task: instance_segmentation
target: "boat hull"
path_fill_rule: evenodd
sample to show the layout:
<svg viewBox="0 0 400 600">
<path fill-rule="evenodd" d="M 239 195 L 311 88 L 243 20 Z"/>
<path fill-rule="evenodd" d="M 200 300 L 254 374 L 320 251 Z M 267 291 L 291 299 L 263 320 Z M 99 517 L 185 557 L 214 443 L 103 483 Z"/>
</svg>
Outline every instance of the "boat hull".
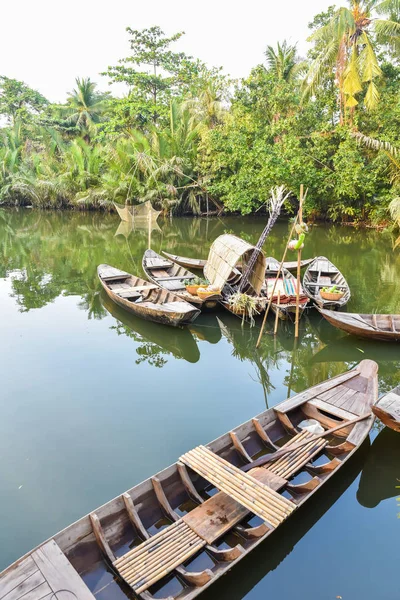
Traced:
<svg viewBox="0 0 400 600">
<path fill-rule="evenodd" d="M 317 307 L 329 310 L 337 310 L 346 305 L 349 301 L 351 297 L 350 288 L 342 273 L 326 257 L 320 256 L 314 259 L 308 266 L 303 278 L 303 288 L 307 294 Z M 331 287 L 336 284 L 344 293 L 343 297 L 338 300 L 328 300 L 321 297 L 320 292 L 323 287 Z M 325 274 L 323 283 L 318 282 L 322 272 Z M 319 271 L 316 281 L 315 274 Z M 320 267 L 326 265 L 321 269 Z"/>
<path fill-rule="evenodd" d="M 328 322 L 335 327 L 351 335 L 366 339 L 390 342 L 400 342 L 400 331 L 385 331 L 379 328 L 375 328 L 364 321 L 365 318 L 369 318 L 373 316 L 378 322 L 380 318 L 391 316 L 393 315 L 372 315 L 353 313 L 346 313 L 331 311 L 319 308 L 319 311 Z M 396 316 L 397 318 L 400 326 L 400 317 Z"/>
</svg>

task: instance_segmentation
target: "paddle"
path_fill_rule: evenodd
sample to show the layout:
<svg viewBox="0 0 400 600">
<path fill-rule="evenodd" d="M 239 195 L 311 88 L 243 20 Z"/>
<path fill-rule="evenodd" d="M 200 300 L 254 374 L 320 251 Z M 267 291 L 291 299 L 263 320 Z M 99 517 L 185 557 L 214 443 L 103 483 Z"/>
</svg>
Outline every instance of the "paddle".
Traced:
<svg viewBox="0 0 400 600">
<path fill-rule="evenodd" d="M 316 435 L 315 439 L 308 439 L 293 445 L 287 447 L 270 454 L 263 456 L 249 464 L 241 467 L 241 471 L 247 472 L 253 468 L 260 467 L 268 463 L 273 462 L 285 455 L 302 447 L 319 438 L 328 436 L 339 430 L 347 427 L 363 420 L 371 416 L 373 416 L 371 412 L 366 414 L 345 422 L 321 433 Z"/>
</svg>

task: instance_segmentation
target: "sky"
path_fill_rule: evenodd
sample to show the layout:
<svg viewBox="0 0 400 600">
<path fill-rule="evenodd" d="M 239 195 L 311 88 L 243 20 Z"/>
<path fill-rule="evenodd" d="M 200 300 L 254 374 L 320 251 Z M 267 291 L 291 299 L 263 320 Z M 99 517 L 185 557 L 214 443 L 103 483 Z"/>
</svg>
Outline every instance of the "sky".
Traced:
<svg viewBox="0 0 400 600">
<path fill-rule="evenodd" d="M 201 59 L 210 66 L 220 66 L 234 78 L 245 77 L 252 67 L 263 61 L 265 47 L 285 39 L 298 45 L 299 53 L 304 55 L 307 49 L 308 24 L 317 13 L 334 4 L 334 0 L 243 0 L 239 2 L 223 0 L 154 0 L 150 2 L 134 0 L 69 0 L 62 2 L 58 0 L 21 0 L 15 2 L 2 3 L 0 20 L 0 74 L 23 81 L 53 102 L 64 102 L 68 91 L 73 89 L 76 76 L 89 77 L 98 83 L 101 90 L 109 89 L 106 78 L 98 74 L 117 63 L 119 59 L 129 55 L 129 44 L 126 26 L 137 29 L 159 25 L 168 36 L 178 31 L 185 31 L 185 36 L 174 45 L 175 49 Z"/>
</svg>

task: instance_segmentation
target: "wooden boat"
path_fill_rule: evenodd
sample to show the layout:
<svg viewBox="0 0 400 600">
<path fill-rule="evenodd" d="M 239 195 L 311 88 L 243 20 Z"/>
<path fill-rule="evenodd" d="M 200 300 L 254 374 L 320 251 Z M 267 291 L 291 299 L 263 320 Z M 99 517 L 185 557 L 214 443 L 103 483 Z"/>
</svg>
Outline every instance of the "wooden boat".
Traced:
<svg viewBox="0 0 400 600">
<path fill-rule="evenodd" d="M 295 261 L 288 261 L 283 263 L 283 267 L 288 270 L 292 272 L 297 272 L 297 260 Z M 300 265 L 301 269 L 305 268 L 313 262 L 314 258 L 309 258 L 311 259 L 305 259 L 301 260 Z"/>
<path fill-rule="evenodd" d="M 351 297 L 349 285 L 341 273 L 326 257 L 321 256 L 314 259 L 308 267 L 304 275 L 303 282 L 303 286 L 306 293 L 319 307 L 330 309 L 337 309 L 347 304 Z M 330 288 L 335 285 L 338 291 L 344 292 L 344 295 L 338 300 L 327 300 L 321 297 L 321 290 L 324 288 Z"/>
<path fill-rule="evenodd" d="M 276 284 L 273 299 L 271 306 L 271 310 L 276 314 L 277 312 L 280 319 L 285 320 L 291 318 L 295 318 L 296 310 L 297 279 L 292 275 L 288 269 L 282 267 L 280 277 Z M 280 264 L 274 257 L 267 257 L 265 285 L 265 295 L 269 301 Z M 299 316 L 301 317 L 308 303 L 308 298 L 301 286 L 300 290 L 299 307 Z M 279 305 L 278 302 L 278 293 L 279 295 Z"/>
<path fill-rule="evenodd" d="M 200 351 L 190 329 L 194 324 L 184 327 L 174 328 L 160 327 L 158 323 L 146 321 L 120 307 L 102 290 L 101 301 L 103 307 L 119 322 L 115 328 L 118 335 L 123 334 L 133 339 L 136 344 L 135 350 L 137 354 L 136 363 L 148 362 L 150 364 L 158 366 L 166 363 L 169 356 L 184 360 L 190 363 L 197 363 L 200 358 Z"/>
<path fill-rule="evenodd" d="M 125 593 L 129 599 L 132 590 L 141 598 L 193 599 L 212 584 L 271 534 L 299 507 L 305 503 L 354 455 L 368 435 L 374 419 L 370 409 L 377 397 L 377 363 L 363 360 L 356 368 L 286 400 L 210 443 L 185 453 L 177 462 L 71 525 L 9 567 L 0 576 L 1 598 L 13 589 L 13 600 L 18 600 L 28 593 L 30 600 L 39 600 L 44 595 L 58 592 L 85 600 L 93 600 L 97 582 L 101 582 L 101 597 L 110 600 Z M 315 419 L 327 430 L 322 437 L 298 428 L 300 424 L 307 417 Z M 268 460 L 267 467 L 260 466 L 260 458 Z M 34 592 L 42 585 L 42 596 Z"/>
<path fill-rule="evenodd" d="M 182 267 L 190 269 L 203 270 L 205 266 L 207 261 L 204 259 L 199 259 L 179 256 L 162 251 L 165 256 Z"/>
<path fill-rule="evenodd" d="M 201 299 L 197 296 L 193 296 L 186 291 L 184 281 L 197 278 L 194 274 L 170 260 L 162 257 L 153 250 L 147 249 L 144 254 L 142 263 L 143 269 L 147 277 L 154 283 L 169 291 L 171 291 L 179 297 L 202 310 L 204 309 L 213 310 L 219 307 L 218 301 L 220 297 L 219 293 L 204 300 Z"/>
<path fill-rule="evenodd" d="M 172 254 L 162 251 L 164 255 L 174 262 L 186 268 L 191 269 L 203 270 L 207 262 L 207 259 L 201 259 L 185 257 Z M 297 271 L 297 261 L 289 261 L 282 264 L 284 268 L 290 271 Z M 307 266 L 315 259 L 311 258 L 309 259 L 305 259 L 301 261 L 301 269 Z"/>
<path fill-rule="evenodd" d="M 366 314 L 337 312 L 318 308 L 319 312 L 323 315 L 326 320 L 334 326 L 352 335 L 373 340 L 387 341 L 396 342 L 400 341 L 400 315 L 380 314 Z"/>
<path fill-rule="evenodd" d="M 386 426 L 400 433 L 400 386 L 398 386 L 378 400 L 378 401 L 373 407 L 373 412 Z"/>
<path fill-rule="evenodd" d="M 172 326 L 179 326 L 191 323 L 201 313 L 198 309 L 171 292 L 164 290 L 157 285 L 105 264 L 101 264 L 97 269 L 99 279 L 107 295 L 117 304 L 126 310 L 135 314 L 143 319 Z"/>
</svg>

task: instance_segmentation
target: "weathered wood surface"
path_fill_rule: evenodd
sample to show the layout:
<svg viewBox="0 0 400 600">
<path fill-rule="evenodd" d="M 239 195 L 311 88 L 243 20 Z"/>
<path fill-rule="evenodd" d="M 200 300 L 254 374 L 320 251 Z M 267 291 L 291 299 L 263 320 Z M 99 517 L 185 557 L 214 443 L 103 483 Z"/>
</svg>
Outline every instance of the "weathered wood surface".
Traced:
<svg viewBox="0 0 400 600">
<path fill-rule="evenodd" d="M 80 600 L 94 600 L 94 597 L 60 549 L 54 540 L 50 540 L 34 551 L 27 557 L 6 571 L 0 578 L 0 600 L 38 600 L 54 598 L 58 600 L 70 600 L 74 596 Z"/>
<path fill-rule="evenodd" d="M 386 426 L 400 433 L 400 387 L 393 390 L 381 398 L 373 407 L 373 412 Z"/>
<path fill-rule="evenodd" d="M 365 314 L 337 312 L 319 308 L 320 312 L 326 320 L 334 326 L 352 335 L 362 338 L 396 342 L 400 341 L 400 315 L 393 314 Z"/>
</svg>

